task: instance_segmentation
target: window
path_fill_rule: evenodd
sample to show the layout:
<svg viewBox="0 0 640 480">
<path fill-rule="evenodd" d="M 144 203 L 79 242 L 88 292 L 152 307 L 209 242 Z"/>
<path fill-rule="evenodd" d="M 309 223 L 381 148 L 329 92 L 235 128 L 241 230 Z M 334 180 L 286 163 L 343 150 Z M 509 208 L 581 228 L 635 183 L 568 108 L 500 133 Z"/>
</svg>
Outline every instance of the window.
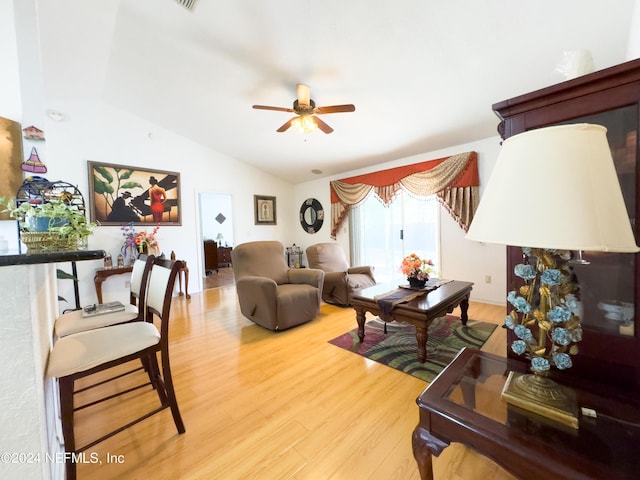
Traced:
<svg viewBox="0 0 640 480">
<path fill-rule="evenodd" d="M 435 196 L 423 197 L 415 197 L 401 190 L 393 201 L 386 208 L 376 196 L 372 194 L 361 204 L 350 211 L 350 223 L 351 253 L 354 265 L 371 265 L 375 267 L 374 274 L 378 283 L 391 281 L 401 278 L 399 268 L 403 257 L 411 253 L 431 259 L 439 266 L 439 206 Z"/>
</svg>

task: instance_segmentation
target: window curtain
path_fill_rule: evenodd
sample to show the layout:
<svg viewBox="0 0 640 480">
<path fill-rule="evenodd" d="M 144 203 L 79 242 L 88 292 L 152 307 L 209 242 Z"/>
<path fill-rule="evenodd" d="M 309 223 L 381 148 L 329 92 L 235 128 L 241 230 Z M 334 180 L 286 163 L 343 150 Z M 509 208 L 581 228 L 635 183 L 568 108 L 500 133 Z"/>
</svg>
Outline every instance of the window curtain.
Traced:
<svg viewBox="0 0 640 480">
<path fill-rule="evenodd" d="M 479 179 L 476 152 L 467 152 L 462 154 L 347 178 L 330 182 L 331 200 L 331 238 L 335 238 L 351 207 L 359 204 L 366 199 L 369 194 L 375 193 L 386 206 L 392 202 L 399 190 L 404 189 L 410 193 L 419 196 L 437 195 L 438 199 L 465 232 L 468 230 L 479 201 Z"/>
</svg>

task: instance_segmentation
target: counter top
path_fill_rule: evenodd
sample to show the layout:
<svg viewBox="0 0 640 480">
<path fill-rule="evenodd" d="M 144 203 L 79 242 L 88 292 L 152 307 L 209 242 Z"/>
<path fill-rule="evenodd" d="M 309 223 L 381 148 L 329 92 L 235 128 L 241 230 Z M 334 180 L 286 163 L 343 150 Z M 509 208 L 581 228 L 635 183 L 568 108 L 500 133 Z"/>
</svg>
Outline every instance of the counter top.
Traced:
<svg viewBox="0 0 640 480">
<path fill-rule="evenodd" d="M 103 250 L 81 250 L 77 251 L 64 251 L 50 252 L 42 251 L 30 253 L 22 253 L 12 252 L 0 254 L 0 266 L 25 265 L 63 262 L 89 260 L 95 260 L 104 258 L 107 253 Z"/>
</svg>

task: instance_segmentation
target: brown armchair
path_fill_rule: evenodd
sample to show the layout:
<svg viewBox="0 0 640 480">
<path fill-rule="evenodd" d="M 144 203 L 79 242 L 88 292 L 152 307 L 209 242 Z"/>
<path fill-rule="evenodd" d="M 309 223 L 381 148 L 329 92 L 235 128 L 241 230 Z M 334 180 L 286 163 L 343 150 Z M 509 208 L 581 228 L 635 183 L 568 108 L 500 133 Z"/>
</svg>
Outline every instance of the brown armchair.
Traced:
<svg viewBox="0 0 640 480">
<path fill-rule="evenodd" d="M 284 246 L 278 241 L 257 241 L 238 245 L 232 251 L 231 255 L 237 293 L 242 314 L 257 324 L 274 331 L 286 329 L 310 321 L 318 315 L 321 301 L 324 272 L 320 270 L 306 269 L 292 269 L 286 264 Z"/>
<path fill-rule="evenodd" d="M 353 290 L 369 287 L 376 284 L 373 272 L 373 267 L 369 266 L 350 267 L 347 261 L 346 256 L 341 246 L 336 243 L 320 243 L 307 247 L 306 252 L 307 258 L 310 268 L 319 269 L 325 272 L 322 298 L 325 302 L 343 306 L 349 306 Z"/>
</svg>

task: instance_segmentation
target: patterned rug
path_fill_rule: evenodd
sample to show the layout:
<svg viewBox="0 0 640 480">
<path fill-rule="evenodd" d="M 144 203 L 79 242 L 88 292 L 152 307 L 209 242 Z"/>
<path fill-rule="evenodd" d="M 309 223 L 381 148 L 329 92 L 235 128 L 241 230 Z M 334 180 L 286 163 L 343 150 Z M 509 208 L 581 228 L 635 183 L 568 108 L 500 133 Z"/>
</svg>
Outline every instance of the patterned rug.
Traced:
<svg viewBox="0 0 640 480">
<path fill-rule="evenodd" d="M 430 383 L 450 362 L 463 347 L 480 349 L 498 325 L 470 320 L 465 327 L 456 316 L 448 315 L 434 320 L 428 329 L 427 359 L 424 365 L 417 360 L 417 345 L 414 325 L 392 322 L 387 324 L 387 334 L 384 333 L 384 322 L 376 318 L 365 324 L 365 337 L 362 345 L 359 341 L 356 328 L 328 342 L 332 344 L 393 368 L 414 376 Z"/>
</svg>

